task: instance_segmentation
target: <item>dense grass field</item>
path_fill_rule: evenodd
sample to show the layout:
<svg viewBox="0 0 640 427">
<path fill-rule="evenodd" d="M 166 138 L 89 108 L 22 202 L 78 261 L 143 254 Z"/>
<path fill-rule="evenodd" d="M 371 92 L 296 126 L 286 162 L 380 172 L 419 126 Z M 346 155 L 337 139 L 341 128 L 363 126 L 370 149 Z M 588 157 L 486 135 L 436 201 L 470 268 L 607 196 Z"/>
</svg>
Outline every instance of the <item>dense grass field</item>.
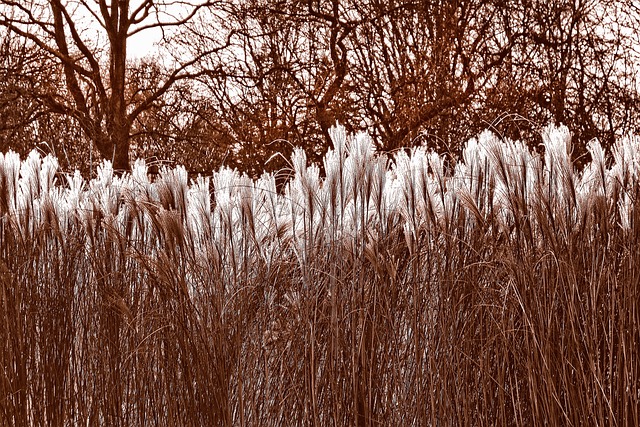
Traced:
<svg viewBox="0 0 640 427">
<path fill-rule="evenodd" d="M 291 161 L 294 176 L 279 192 L 272 174 L 254 181 L 227 168 L 189 183 L 185 169 L 166 169 L 151 183 L 143 162 L 137 162 L 131 174 L 116 176 L 106 162 L 92 181 L 57 174 L 57 159 L 32 154 L 22 162 L 15 153 L 0 155 L 0 424 L 10 426 L 330 426 L 513 426 L 640 426 L 640 209 L 640 138 L 624 138 L 607 155 L 596 141 L 590 144 L 591 163 L 578 172 L 569 160 L 570 136 L 566 128 L 545 128 L 543 156 L 530 152 L 523 143 L 503 140 L 487 132 L 470 141 L 455 165 L 421 147 L 390 156 L 376 155 L 367 135 L 349 136 L 339 127 L 332 130 L 334 149 L 326 154 L 323 174 L 297 150 Z"/>
</svg>

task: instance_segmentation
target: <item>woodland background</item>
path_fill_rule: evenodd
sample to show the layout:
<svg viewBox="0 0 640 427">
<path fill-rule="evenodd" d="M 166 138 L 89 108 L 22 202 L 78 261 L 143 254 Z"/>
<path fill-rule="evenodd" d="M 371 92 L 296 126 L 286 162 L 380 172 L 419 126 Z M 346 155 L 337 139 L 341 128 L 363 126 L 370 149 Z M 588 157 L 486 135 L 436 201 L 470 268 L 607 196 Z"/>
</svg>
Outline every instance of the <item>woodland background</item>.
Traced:
<svg viewBox="0 0 640 427">
<path fill-rule="evenodd" d="M 254 176 L 284 168 L 294 146 L 303 147 L 311 161 L 320 161 L 330 144 L 329 129 L 338 121 L 350 132 L 367 130 L 381 153 L 422 144 L 456 159 L 465 140 L 488 128 L 503 136 L 524 140 L 534 149 L 541 143 L 539 128 L 551 122 L 566 124 L 575 133 L 573 159 L 585 163 L 585 143 L 596 137 L 607 150 L 617 137 L 638 131 L 638 34 L 640 10 L 632 0 L 457 0 L 453 1 L 375 0 L 257 0 L 173 1 L 0 0 L 0 153 L 12 149 L 25 156 L 34 147 L 57 156 L 63 170 L 80 169 L 86 177 L 104 157 L 113 161 L 115 169 L 129 169 L 134 158 L 146 158 L 149 164 L 184 164 L 191 175 L 209 174 L 224 164 Z M 134 39 L 163 30 L 158 49 L 151 56 L 132 57 Z"/>
</svg>

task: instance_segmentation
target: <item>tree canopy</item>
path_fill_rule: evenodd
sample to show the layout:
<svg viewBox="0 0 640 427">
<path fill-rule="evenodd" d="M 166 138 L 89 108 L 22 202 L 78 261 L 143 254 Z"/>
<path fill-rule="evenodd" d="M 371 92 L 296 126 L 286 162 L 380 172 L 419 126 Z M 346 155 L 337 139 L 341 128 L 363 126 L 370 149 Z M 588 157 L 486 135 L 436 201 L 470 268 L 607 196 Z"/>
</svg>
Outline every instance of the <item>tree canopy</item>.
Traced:
<svg viewBox="0 0 640 427">
<path fill-rule="evenodd" d="M 128 170 L 132 157 L 151 157 L 185 164 L 190 171 L 205 173 L 225 164 L 258 176 L 263 169 L 281 169 L 293 146 L 302 145 L 311 160 L 317 160 L 330 145 L 329 128 L 339 121 L 351 131 L 368 130 L 382 152 L 418 144 L 455 155 L 465 140 L 485 128 L 537 144 L 537 128 L 550 122 L 567 124 L 578 137 L 574 157 L 583 156 L 586 142 L 595 137 L 609 147 L 618 136 L 637 131 L 640 9 L 627 0 L 446 0 L 281 0 L 178 1 L 174 0 L 0 0 L 0 25 L 3 29 L 0 94 L 0 140 L 3 150 L 45 146 L 75 168 L 93 156 L 113 160 L 115 169 Z M 154 31 L 161 33 L 157 54 L 136 59 L 128 52 L 138 36 Z"/>
</svg>

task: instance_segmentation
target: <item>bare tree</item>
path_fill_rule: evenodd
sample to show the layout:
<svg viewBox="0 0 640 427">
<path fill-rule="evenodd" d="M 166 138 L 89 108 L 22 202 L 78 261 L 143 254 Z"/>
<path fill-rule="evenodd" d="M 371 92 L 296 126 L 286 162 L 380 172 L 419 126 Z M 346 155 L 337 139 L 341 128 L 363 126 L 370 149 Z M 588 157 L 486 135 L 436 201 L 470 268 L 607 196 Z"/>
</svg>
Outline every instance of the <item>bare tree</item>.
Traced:
<svg viewBox="0 0 640 427">
<path fill-rule="evenodd" d="M 322 8 L 314 1 L 288 1 L 275 3 L 261 0 L 237 2 L 229 10 L 227 22 L 235 33 L 230 48 L 199 64 L 203 72 L 198 84 L 205 89 L 197 102 L 199 119 L 194 125 L 200 129 L 196 133 L 204 138 L 216 139 L 229 147 L 224 154 L 225 163 L 239 167 L 253 174 L 260 174 L 268 159 L 268 168 L 277 169 L 285 165 L 284 161 L 294 144 L 304 146 L 312 159 L 317 160 L 329 143 L 328 131 L 331 126 L 349 116 L 346 79 L 348 67 L 346 51 L 340 47 L 348 30 L 342 20 L 347 18 L 339 0 L 330 1 L 327 8 Z M 200 51 L 209 49 L 209 34 L 213 28 L 209 22 L 193 27 L 188 40 L 189 48 L 195 50 L 196 56 Z M 211 74 L 221 66 L 224 71 Z"/>
<path fill-rule="evenodd" d="M 142 97 L 138 94 L 127 96 L 128 72 L 128 45 L 132 38 L 140 33 L 158 30 L 165 36 L 170 28 L 178 28 L 196 17 L 203 8 L 213 8 L 219 3 L 214 1 L 146 0 L 67 0 L 0 0 L 0 24 L 45 52 L 61 66 L 66 88 L 64 92 L 47 91 L 34 94 L 52 111 L 74 117 L 87 136 L 95 145 L 102 157 L 113 161 L 114 169 L 129 170 L 130 137 L 133 123 L 143 112 L 150 108 L 178 81 L 194 77 L 192 66 L 205 56 L 223 47 L 211 44 L 207 50 L 192 58 L 179 54 L 174 56 L 166 73 L 156 86 Z"/>
<path fill-rule="evenodd" d="M 222 64 L 225 71 L 212 78 L 210 73 L 203 74 L 198 84 L 204 86 L 199 135 L 212 137 L 235 149 L 236 166 L 258 172 L 275 152 L 287 153 L 289 149 L 281 140 L 304 146 L 314 161 L 330 143 L 326 130 L 338 120 L 351 130 L 368 129 L 383 151 L 424 142 L 437 150 L 457 153 L 466 139 L 489 127 L 510 137 L 523 138 L 535 145 L 538 141 L 537 128 L 551 121 L 567 124 L 578 137 L 574 156 L 580 157 L 587 141 L 597 136 L 607 146 L 623 134 L 635 130 L 638 120 L 637 46 L 638 12 L 625 0 L 540 1 L 536 0 L 381 1 L 334 0 L 323 2 L 309 0 L 265 1 L 248 0 L 237 3 L 229 12 L 229 25 L 237 31 L 232 47 L 211 63 L 202 62 L 203 69 L 215 70 Z M 210 28 L 193 28 L 191 46 L 206 49 Z"/>
<path fill-rule="evenodd" d="M 434 148 L 445 149 L 460 138 L 461 122 L 467 110 L 477 103 L 480 91 L 492 82 L 513 46 L 513 41 L 522 35 L 516 32 L 510 38 L 506 37 L 498 13 L 505 2 L 472 0 L 450 1 L 401 1 L 383 2 L 373 0 L 357 3 L 361 16 L 381 16 L 359 27 L 347 41 L 352 55 L 351 76 L 357 89 L 355 96 L 363 114 L 371 124 L 382 150 L 392 150 L 402 146 L 412 145 L 416 137 L 427 134 Z"/>
<path fill-rule="evenodd" d="M 574 158 L 582 160 L 587 141 L 597 137 L 606 146 L 610 146 L 615 140 L 625 134 L 636 131 L 639 117 L 637 72 L 638 54 L 638 13 L 620 0 L 583 0 L 574 2 L 558 1 L 517 0 L 504 3 L 496 12 L 502 28 L 502 37 L 510 40 L 511 48 L 487 85 L 479 89 L 474 107 L 468 109 L 462 117 L 466 128 L 476 132 L 488 126 L 508 137 L 536 142 L 539 127 L 549 122 L 566 124 L 574 133 Z"/>
<path fill-rule="evenodd" d="M 304 142 L 311 158 L 316 160 L 330 143 L 328 129 L 338 121 L 351 130 L 369 129 L 375 136 L 381 149 L 390 150 L 410 144 L 415 137 L 424 132 L 435 134 L 443 146 L 459 139 L 461 127 L 455 116 L 477 102 L 482 90 L 492 83 L 518 38 L 525 36 L 521 30 L 507 39 L 499 13 L 503 3 L 472 0 L 454 2 L 376 1 L 331 0 L 326 2 L 291 0 L 277 3 L 254 0 L 242 2 L 230 15 L 237 31 L 233 53 L 224 52 L 227 57 L 202 66 L 211 70 L 223 63 L 228 67 L 217 81 L 204 73 L 201 81 L 211 95 L 213 109 L 219 114 L 207 116 L 218 120 L 214 126 L 256 154 L 282 139 Z M 208 39 L 201 37 L 193 46 L 208 46 Z M 193 34 L 207 34 L 206 29 L 194 29 Z M 274 149 L 286 151 L 286 146 Z M 257 157 L 268 156 L 268 151 Z"/>
<path fill-rule="evenodd" d="M 35 100 L 22 96 L 29 85 L 54 80 L 55 73 L 51 72 L 45 59 L 37 50 L 32 48 L 23 40 L 19 39 L 5 29 L 0 40 L 0 148 L 3 152 L 10 148 L 20 148 L 20 141 L 32 139 L 29 135 L 34 131 L 29 126 L 41 113 L 40 109 Z M 15 141 L 14 147 L 9 146 L 10 141 Z"/>
<path fill-rule="evenodd" d="M 581 139 L 579 145 L 596 136 L 607 145 L 624 133 L 635 131 L 639 117 L 637 77 L 639 12 L 626 0 L 580 0 L 575 2 L 530 0 L 383 0 L 283 0 L 154 1 L 150 0 L 0 0 L 0 24 L 11 33 L 12 45 L 27 54 L 3 56 L 7 78 L 0 99 L 6 105 L 18 102 L 27 114 L 4 121 L 25 132 L 32 126 L 15 119 L 65 117 L 71 130 L 79 127 L 104 158 L 113 159 L 117 169 L 128 169 L 128 155 L 146 156 L 152 153 L 182 163 L 199 172 L 206 172 L 224 163 L 258 176 L 263 169 L 282 169 L 294 144 L 304 146 L 311 161 L 318 161 L 330 143 L 328 129 L 338 121 L 351 131 L 367 129 L 383 151 L 425 142 L 438 151 L 457 151 L 467 138 L 490 126 L 510 137 L 535 140 L 535 125 L 553 121 L 568 124 Z M 132 62 L 127 49 L 138 34 L 155 30 L 162 31 L 172 49 L 157 57 Z M 29 70 L 21 64 L 20 56 L 29 57 Z M 11 108 L 3 117 L 10 118 Z"/>
</svg>

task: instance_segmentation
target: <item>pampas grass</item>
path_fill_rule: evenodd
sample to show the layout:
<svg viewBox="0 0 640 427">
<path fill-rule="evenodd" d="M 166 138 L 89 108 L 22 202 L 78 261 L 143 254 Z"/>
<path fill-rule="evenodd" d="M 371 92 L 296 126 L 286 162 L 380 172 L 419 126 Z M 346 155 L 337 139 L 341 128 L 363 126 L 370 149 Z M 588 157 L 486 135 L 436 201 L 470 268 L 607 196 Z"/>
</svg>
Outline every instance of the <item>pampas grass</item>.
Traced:
<svg viewBox="0 0 640 427">
<path fill-rule="evenodd" d="M 638 215 L 640 139 L 632 137 L 616 142 L 609 159 L 597 140 L 588 144 L 591 162 L 578 172 L 570 161 L 570 134 L 566 128 L 547 127 L 542 133 L 544 156 L 533 153 L 521 142 L 504 140 L 486 131 L 467 143 L 459 162 L 446 168 L 444 158 L 422 147 L 388 156 L 376 154 L 372 140 L 364 134 L 350 136 L 338 126 L 330 131 L 335 146 L 323 158 L 324 177 L 317 165 L 309 165 L 303 151 L 295 150 L 290 164 L 294 175 L 279 193 L 274 175 L 265 174 L 256 181 L 227 168 L 189 182 L 184 168 L 164 168 L 152 183 L 143 160 L 136 162 L 131 173 L 116 177 L 109 162 L 104 162 L 93 179 L 58 174 L 56 159 L 33 152 L 22 162 L 14 152 L 0 155 L 0 420 L 2 425 L 359 425 L 636 425 L 640 424 L 638 283 Z"/>
</svg>

